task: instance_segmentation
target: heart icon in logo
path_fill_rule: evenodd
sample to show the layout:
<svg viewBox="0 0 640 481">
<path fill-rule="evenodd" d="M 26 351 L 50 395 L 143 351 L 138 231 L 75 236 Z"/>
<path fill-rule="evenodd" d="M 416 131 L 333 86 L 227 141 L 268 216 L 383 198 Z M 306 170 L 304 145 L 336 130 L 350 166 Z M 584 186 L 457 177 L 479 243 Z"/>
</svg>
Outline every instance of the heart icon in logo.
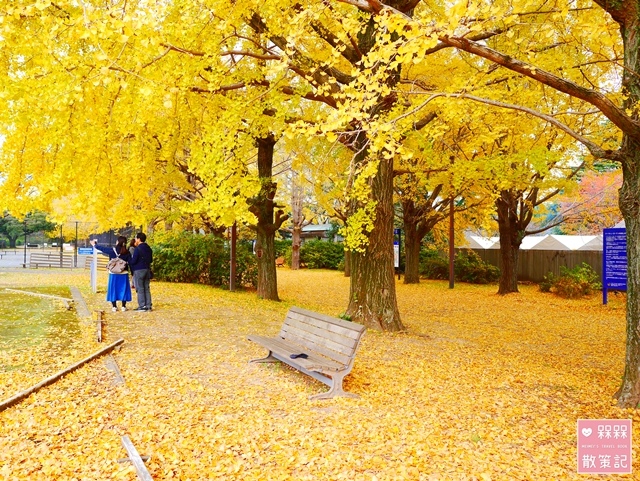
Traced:
<svg viewBox="0 0 640 481">
<path fill-rule="evenodd" d="M 582 433 L 585 437 L 589 437 L 592 433 L 592 429 L 590 428 L 584 428 L 582 429 Z"/>
</svg>

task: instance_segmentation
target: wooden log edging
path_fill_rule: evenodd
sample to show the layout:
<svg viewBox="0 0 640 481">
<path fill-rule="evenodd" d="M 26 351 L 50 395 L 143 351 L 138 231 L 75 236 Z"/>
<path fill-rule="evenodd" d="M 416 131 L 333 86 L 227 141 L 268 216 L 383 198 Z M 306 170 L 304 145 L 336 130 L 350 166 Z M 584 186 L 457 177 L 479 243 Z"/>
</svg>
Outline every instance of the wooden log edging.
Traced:
<svg viewBox="0 0 640 481">
<path fill-rule="evenodd" d="M 28 291 L 21 290 L 19 289 L 5 288 L 5 290 L 16 293 L 18 293 L 35 296 L 48 298 L 65 301 L 68 302 L 73 302 L 74 300 L 75 299 L 60 297 L 62 296 L 57 296 L 45 294 Z"/>
<path fill-rule="evenodd" d="M 153 481 L 153 480 L 145 465 L 143 460 L 130 440 L 128 436 L 124 435 L 126 436 L 122 436 L 121 441 L 123 446 L 126 450 L 129 456 L 128 460 L 133 464 L 136 469 L 137 474 L 138 478 L 142 481 Z"/>
<path fill-rule="evenodd" d="M 112 354 L 110 354 L 105 361 L 105 364 L 108 369 L 114 372 L 115 376 L 114 385 L 118 385 L 125 384 L 125 380 L 124 379 L 117 363 L 115 359 Z"/>
<path fill-rule="evenodd" d="M 59 296 L 38 293 L 36 292 L 26 291 L 17 289 L 5 288 L 6 292 L 7 291 L 29 295 L 46 298 L 62 301 L 64 304 L 66 309 L 72 309 L 70 304 L 74 302 L 74 299 L 66 298 Z"/>
<path fill-rule="evenodd" d="M 12 397 L 0 403 L 0 412 L 16 404 L 38 390 L 55 382 L 67 374 L 77 369 L 87 363 L 111 351 L 116 347 L 120 345 L 125 341 L 121 338 L 97 352 L 86 358 L 81 360 L 69 367 L 49 377 L 37 384 L 25 390 L 18 393 Z"/>
<path fill-rule="evenodd" d="M 76 307 L 76 311 L 78 316 L 84 319 L 88 319 L 91 317 L 91 313 L 81 293 L 78 288 L 74 286 L 70 286 L 69 288 L 73 298 Z"/>
</svg>

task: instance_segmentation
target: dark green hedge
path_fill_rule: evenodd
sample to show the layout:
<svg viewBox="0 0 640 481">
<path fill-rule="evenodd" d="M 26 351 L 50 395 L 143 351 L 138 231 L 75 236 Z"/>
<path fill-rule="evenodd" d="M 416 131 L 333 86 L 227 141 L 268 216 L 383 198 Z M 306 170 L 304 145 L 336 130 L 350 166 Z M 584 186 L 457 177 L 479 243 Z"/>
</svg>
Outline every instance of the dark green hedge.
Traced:
<svg viewBox="0 0 640 481">
<path fill-rule="evenodd" d="M 343 243 L 339 243 L 328 241 L 316 240 L 307 240 L 301 245 L 300 252 L 300 260 L 302 264 L 311 269 L 331 269 L 336 270 L 343 269 L 344 263 L 344 247 Z M 289 244 L 284 255 L 287 264 L 291 266 L 292 250 L 291 244 Z"/>
<path fill-rule="evenodd" d="M 336 243 L 327 241 L 315 240 L 305 241 L 300 250 L 301 256 L 301 260 L 308 268 L 317 269 L 321 268 L 337 270 L 344 260 L 344 247 L 342 243 Z"/>
<path fill-rule="evenodd" d="M 223 239 L 209 235 L 202 235 L 186 232 L 176 233 L 170 232 L 154 235 L 150 240 L 150 244 L 153 250 L 154 258 L 153 267 L 154 277 L 159 280 L 174 282 L 200 283 L 229 288 L 230 254 L 228 242 Z M 237 265 L 236 270 L 236 286 L 256 287 L 257 283 L 257 266 L 256 259 L 252 252 L 251 244 L 238 242 L 236 252 Z"/>
<path fill-rule="evenodd" d="M 289 239 L 275 239 L 274 241 L 275 257 L 286 257 L 287 253 L 291 251 L 292 241 Z"/>
<path fill-rule="evenodd" d="M 483 261 L 476 253 L 470 250 L 465 250 L 457 253 L 454 259 L 454 270 L 455 280 L 463 282 L 479 284 L 485 284 L 498 281 L 500 274 L 500 270 L 496 267 Z M 423 249 L 420 254 L 420 274 L 426 278 L 431 279 L 445 280 L 449 278 L 449 262 L 447 257 L 439 251 Z"/>
</svg>

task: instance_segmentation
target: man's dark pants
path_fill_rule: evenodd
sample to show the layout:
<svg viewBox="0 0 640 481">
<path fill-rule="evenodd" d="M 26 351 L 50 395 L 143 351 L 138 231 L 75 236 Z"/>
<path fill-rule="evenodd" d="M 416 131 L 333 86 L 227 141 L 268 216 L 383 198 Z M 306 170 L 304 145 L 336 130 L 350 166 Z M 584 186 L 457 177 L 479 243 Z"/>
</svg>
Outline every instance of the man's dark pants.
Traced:
<svg viewBox="0 0 640 481">
<path fill-rule="evenodd" d="M 139 308 L 152 308 L 152 302 L 150 290 L 150 269 L 140 269 L 134 271 L 133 277 L 137 292 L 137 299 Z"/>
</svg>

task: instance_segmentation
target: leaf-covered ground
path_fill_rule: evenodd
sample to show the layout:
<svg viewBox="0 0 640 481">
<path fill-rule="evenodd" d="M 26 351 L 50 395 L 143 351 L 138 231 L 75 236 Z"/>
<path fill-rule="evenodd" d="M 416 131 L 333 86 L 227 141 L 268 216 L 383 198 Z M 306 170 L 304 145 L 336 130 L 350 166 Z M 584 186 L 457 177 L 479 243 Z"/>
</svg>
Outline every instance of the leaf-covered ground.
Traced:
<svg viewBox="0 0 640 481">
<path fill-rule="evenodd" d="M 576 474 L 576 423 L 579 418 L 633 418 L 633 439 L 640 439 L 640 414 L 616 408 L 612 396 L 618 386 L 623 366 L 625 330 L 623 297 L 610 296 L 610 305 L 602 306 L 599 295 L 586 300 L 565 300 L 539 292 L 535 286 L 523 286 L 520 294 L 499 298 L 495 286 L 458 285 L 450 291 L 446 282 L 424 282 L 416 286 L 398 285 L 399 306 L 408 333 L 390 335 L 369 331 L 364 337 L 352 374 L 346 378 L 346 389 L 359 394 L 361 399 L 308 400 L 309 395 L 326 390 L 326 386 L 284 366 L 246 362 L 266 353 L 245 339 L 248 333 L 275 335 L 289 306 L 296 305 L 338 316 L 347 306 L 349 280 L 334 272 L 279 269 L 280 303 L 258 300 L 254 293 L 232 293 L 204 286 L 152 283 L 153 313 L 107 312 L 106 343 L 123 336 L 126 344 L 114 355 L 127 384 L 114 385 L 114 373 L 106 368 L 102 357 L 0 414 L 0 480 L 80 480 L 137 479 L 132 467 L 116 461 L 127 456 L 119 440 L 126 433 L 141 454 L 151 455 L 148 468 L 154 479 L 207 480 L 521 480 L 598 479 L 602 477 Z M 51 271 L 37 273 L 0 272 L 0 288 L 77 284 L 92 309 L 105 309 L 104 294 L 90 295 L 88 274 Z M 58 370 L 62 361 L 38 354 L 28 361 L 29 371 L 12 373 L 10 389 L 1 376 L 2 400 Z M 92 340 L 93 325 L 86 323 L 85 345 L 63 360 L 67 365 L 102 347 Z M 640 479 L 640 462 L 634 462 L 634 474 L 606 479 Z"/>
</svg>

